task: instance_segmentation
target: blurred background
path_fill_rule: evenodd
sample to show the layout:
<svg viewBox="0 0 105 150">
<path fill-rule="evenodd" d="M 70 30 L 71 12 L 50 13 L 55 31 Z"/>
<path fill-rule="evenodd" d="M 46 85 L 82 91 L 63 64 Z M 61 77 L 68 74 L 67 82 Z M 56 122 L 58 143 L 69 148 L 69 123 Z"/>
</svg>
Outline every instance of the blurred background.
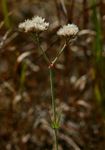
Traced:
<svg viewBox="0 0 105 150">
<path fill-rule="evenodd" d="M 48 68 L 40 52 L 39 52 L 36 44 L 28 33 L 23 33 L 19 31 L 18 24 L 26 19 L 29 19 L 36 15 L 46 18 L 46 21 L 50 22 L 49 30 L 40 34 L 40 43 L 48 56 L 53 59 L 62 46 L 63 41 L 57 37 L 56 32 L 62 25 L 69 23 L 73 23 L 77 25 L 80 31 L 76 40 L 72 44 L 71 46 L 67 46 L 62 55 L 57 62 L 55 66 L 55 86 L 57 109 L 61 114 L 61 124 L 58 135 L 59 145 L 59 150 L 103 150 L 105 146 L 105 41 L 105 0 L 20 0 L 22 1 L 14 0 L 1 0 L 0 3 L 0 150 L 49 150 L 53 149 L 53 132 L 50 126 L 51 104 L 50 83 L 49 79 Z"/>
</svg>

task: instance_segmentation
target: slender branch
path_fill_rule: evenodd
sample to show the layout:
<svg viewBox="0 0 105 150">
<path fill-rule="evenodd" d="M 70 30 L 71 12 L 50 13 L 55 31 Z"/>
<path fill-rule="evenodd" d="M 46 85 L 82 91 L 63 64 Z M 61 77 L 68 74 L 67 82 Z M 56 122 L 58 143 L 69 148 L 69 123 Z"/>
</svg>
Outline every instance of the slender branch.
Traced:
<svg viewBox="0 0 105 150">
<path fill-rule="evenodd" d="M 71 45 L 72 43 L 75 39 L 75 37 L 72 39 L 68 38 L 68 40 L 67 38 L 63 46 L 59 52 L 58 53 L 54 60 L 52 61 L 51 65 L 53 66 L 59 58 L 62 53 L 67 45 Z"/>
<path fill-rule="evenodd" d="M 39 48 L 42 53 L 45 60 L 47 62 L 49 66 L 50 79 L 51 93 L 51 100 L 52 98 L 51 103 L 52 103 L 51 106 L 52 104 L 53 118 L 53 124 L 56 124 L 57 120 L 56 115 L 56 104 L 55 100 L 54 87 L 54 76 L 53 67 L 51 67 L 52 62 L 50 62 L 50 60 L 43 49 L 40 45 L 39 39 L 39 35 L 37 33 L 36 35 L 36 40 Z M 54 137 L 56 150 L 58 150 L 58 145 L 57 132 L 57 128 L 54 127 L 53 129 L 54 131 Z"/>
<path fill-rule="evenodd" d="M 62 53 L 66 46 L 67 45 L 66 42 L 65 42 L 62 48 L 58 53 L 56 57 L 52 62 L 52 64 L 55 64 L 58 59 Z"/>
<path fill-rule="evenodd" d="M 39 39 L 39 35 L 37 34 L 36 33 L 36 38 L 38 46 L 42 53 L 45 60 L 48 64 L 50 64 L 50 60 L 43 49 L 40 45 Z"/>
<path fill-rule="evenodd" d="M 58 150 L 58 144 L 57 131 L 59 129 L 54 129 L 55 137 L 55 146 L 56 150 Z"/>
<path fill-rule="evenodd" d="M 7 28 L 10 28 L 10 21 L 9 16 L 8 7 L 7 0 L 2 0 L 1 4 L 2 6 L 3 13 L 4 17 L 4 21 Z"/>
<path fill-rule="evenodd" d="M 55 106 L 56 108 L 55 100 L 54 87 L 54 76 L 53 67 L 50 67 L 49 72 L 50 70 L 50 81 L 51 91 L 52 103 L 53 117 L 54 121 L 56 121 L 56 110 Z"/>
<path fill-rule="evenodd" d="M 57 123 L 56 110 L 56 104 L 55 100 L 54 87 L 54 76 L 53 67 L 51 67 L 49 68 L 50 74 L 50 79 L 51 91 L 52 103 L 53 117 L 53 123 L 56 124 Z M 58 150 L 58 145 L 57 132 L 58 129 L 54 127 L 53 130 L 54 130 L 55 138 L 55 144 L 56 150 Z"/>
</svg>

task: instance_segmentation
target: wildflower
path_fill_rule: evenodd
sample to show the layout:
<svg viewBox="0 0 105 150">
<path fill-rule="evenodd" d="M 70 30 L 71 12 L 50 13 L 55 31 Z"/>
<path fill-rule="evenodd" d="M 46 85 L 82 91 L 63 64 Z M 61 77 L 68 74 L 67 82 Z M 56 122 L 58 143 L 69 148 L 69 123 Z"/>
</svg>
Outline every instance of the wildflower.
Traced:
<svg viewBox="0 0 105 150">
<path fill-rule="evenodd" d="M 19 28 L 25 32 L 29 32 L 32 31 L 36 32 L 43 31 L 47 30 L 49 26 L 49 23 L 47 22 L 45 22 L 45 18 L 44 18 L 37 16 L 35 17 L 33 17 L 33 18 L 29 20 L 30 19 L 25 20 L 24 22 L 19 24 Z"/>
<path fill-rule="evenodd" d="M 23 22 L 19 24 L 19 29 L 23 30 L 24 32 L 28 32 L 33 30 L 33 25 L 31 20 L 28 19 Z"/>
<path fill-rule="evenodd" d="M 78 25 L 72 24 L 68 24 L 66 25 L 65 25 L 58 30 L 57 33 L 58 36 L 65 36 L 69 37 L 70 36 L 74 36 L 72 37 L 76 36 L 79 30 L 77 26 Z"/>
</svg>

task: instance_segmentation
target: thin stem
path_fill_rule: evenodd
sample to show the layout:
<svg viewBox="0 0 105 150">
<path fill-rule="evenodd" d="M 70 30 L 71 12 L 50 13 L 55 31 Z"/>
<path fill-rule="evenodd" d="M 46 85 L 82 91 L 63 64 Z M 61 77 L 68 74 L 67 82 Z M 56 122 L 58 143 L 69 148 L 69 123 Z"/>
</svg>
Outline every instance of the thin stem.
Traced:
<svg viewBox="0 0 105 150">
<path fill-rule="evenodd" d="M 40 45 L 39 39 L 39 35 L 37 34 L 36 33 L 36 38 L 38 46 L 42 53 L 45 60 L 48 64 L 50 64 L 50 60 L 43 49 Z"/>
<path fill-rule="evenodd" d="M 56 112 L 56 104 L 55 100 L 54 87 L 54 75 L 53 68 L 54 67 L 50 66 L 52 63 L 51 61 L 50 63 L 50 60 L 43 49 L 40 45 L 39 38 L 38 34 L 36 34 L 36 38 L 39 49 L 42 51 L 45 61 L 49 64 L 49 67 L 50 79 L 51 93 L 51 97 L 52 101 L 51 99 L 52 106 L 53 116 L 53 122 L 55 125 L 57 121 Z M 54 134 L 55 146 L 56 150 L 58 150 L 58 146 L 57 131 L 58 129 L 57 128 L 53 128 L 54 132 Z"/>
<path fill-rule="evenodd" d="M 52 64 L 52 67 L 54 65 L 59 58 L 62 53 L 67 45 L 73 44 L 72 43 L 75 38 L 73 39 L 66 39 L 66 40 L 62 48 L 61 49 L 58 53 L 54 60 L 53 60 L 51 64 Z"/>
<path fill-rule="evenodd" d="M 2 0 L 2 7 L 4 18 L 5 26 L 8 28 L 10 28 L 10 24 L 9 15 L 8 11 L 7 0 Z"/>
<path fill-rule="evenodd" d="M 54 77 L 53 68 L 51 66 L 49 70 L 50 70 L 50 79 L 51 91 L 52 103 L 53 117 L 54 121 L 56 121 L 56 107 L 55 109 L 56 106 L 55 101 L 54 88 Z"/>
<path fill-rule="evenodd" d="M 57 133 L 57 129 L 54 129 L 55 137 L 55 146 L 56 150 L 58 150 L 58 144 Z"/>
<path fill-rule="evenodd" d="M 62 53 L 66 46 L 67 45 L 66 42 L 65 42 L 61 50 L 60 50 L 55 58 L 52 62 L 52 64 L 55 64 L 58 59 Z"/>
<path fill-rule="evenodd" d="M 51 67 L 49 68 L 50 72 L 50 80 L 51 90 L 52 104 L 53 118 L 53 122 L 56 123 L 57 122 L 56 113 L 56 104 L 55 100 L 54 87 L 54 76 L 53 67 Z M 58 144 L 57 133 L 57 129 L 56 128 L 52 128 L 54 129 L 55 140 L 55 144 L 56 150 L 58 150 Z"/>
</svg>

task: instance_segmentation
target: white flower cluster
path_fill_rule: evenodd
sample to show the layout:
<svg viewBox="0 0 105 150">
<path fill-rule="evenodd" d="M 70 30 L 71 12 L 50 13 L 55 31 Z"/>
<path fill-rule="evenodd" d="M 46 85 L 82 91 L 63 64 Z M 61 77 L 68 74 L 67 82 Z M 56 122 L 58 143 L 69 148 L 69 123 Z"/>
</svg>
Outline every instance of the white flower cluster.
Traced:
<svg viewBox="0 0 105 150">
<path fill-rule="evenodd" d="M 49 23 L 44 21 L 46 20 L 45 19 L 41 17 L 37 16 L 36 16 L 31 19 L 30 20 L 28 19 L 23 22 L 19 24 L 19 29 L 25 31 L 23 32 L 28 32 L 32 31 L 36 32 L 43 31 L 47 30 L 49 26 Z"/>
<path fill-rule="evenodd" d="M 77 26 L 78 25 L 72 24 L 69 24 L 65 25 L 58 30 L 57 33 L 58 36 L 73 36 L 77 35 L 77 34 L 79 30 Z"/>
<path fill-rule="evenodd" d="M 45 22 L 45 18 L 39 17 L 40 16 L 36 16 L 31 19 L 28 19 L 23 22 L 19 24 L 19 29 L 24 31 L 25 32 L 31 32 L 29 31 L 37 32 L 44 31 L 48 29 L 49 25 L 49 23 L 47 22 Z M 69 24 L 65 25 L 58 30 L 57 33 L 58 36 L 66 36 L 64 37 L 74 36 L 72 37 L 76 36 L 79 30 L 77 26 L 78 25 L 72 24 Z"/>
</svg>

